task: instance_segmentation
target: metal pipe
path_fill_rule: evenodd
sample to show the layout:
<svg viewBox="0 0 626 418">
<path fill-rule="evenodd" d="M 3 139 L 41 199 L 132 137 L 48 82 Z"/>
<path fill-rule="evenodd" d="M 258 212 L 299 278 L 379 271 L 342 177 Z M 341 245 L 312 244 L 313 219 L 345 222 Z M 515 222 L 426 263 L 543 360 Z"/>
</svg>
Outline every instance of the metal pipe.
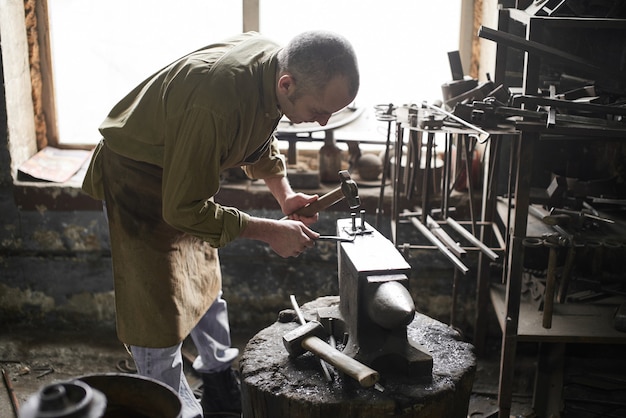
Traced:
<svg viewBox="0 0 626 418">
<path fill-rule="evenodd" d="M 439 240 L 436 236 L 432 234 L 430 230 L 418 220 L 411 216 L 410 220 L 417 229 L 432 243 L 437 247 L 441 253 L 445 256 L 465 275 L 470 269 L 466 266 L 442 243 Z"/>
<path fill-rule="evenodd" d="M 451 236 L 447 234 L 435 220 L 432 217 L 428 216 L 426 218 L 426 224 L 430 231 L 453 253 L 456 257 L 461 258 L 465 257 L 467 254 L 466 250 L 461 247 L 459 243 L 454 240 Z"/>
<path fill-rule="evenodd" d="M 466 239 L 481 250 L 484 254 L 488 256 L 491 260 L 496 261 L 499 257 L 498 255 L 482 242 L 477 238 L 469 231 L 452 218 L 448 217 L 445 222 L 462 235 Z"/>
</svg>

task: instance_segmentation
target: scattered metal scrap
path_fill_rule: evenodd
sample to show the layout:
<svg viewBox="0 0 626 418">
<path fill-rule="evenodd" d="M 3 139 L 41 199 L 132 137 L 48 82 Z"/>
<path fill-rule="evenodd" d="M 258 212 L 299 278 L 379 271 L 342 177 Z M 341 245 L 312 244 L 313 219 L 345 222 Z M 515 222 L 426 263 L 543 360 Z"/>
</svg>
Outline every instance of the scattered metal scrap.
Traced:
<svg viewBox="0 0 626 418">
<path fill-rule="evenodd" d="M 8 371 L 3 367 L 1 368 L 4 384 L 11 402 L 11 404 L 15 417 L 17 417 L 19 413 L 19 403 L 15 394 Z"/>
</svg>

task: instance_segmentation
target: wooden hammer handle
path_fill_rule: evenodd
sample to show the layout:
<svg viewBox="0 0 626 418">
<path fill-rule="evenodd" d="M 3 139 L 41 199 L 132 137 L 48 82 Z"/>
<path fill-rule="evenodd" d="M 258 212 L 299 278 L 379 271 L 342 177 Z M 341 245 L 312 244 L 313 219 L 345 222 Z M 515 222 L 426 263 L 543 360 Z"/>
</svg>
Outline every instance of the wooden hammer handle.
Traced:
<svg viewBox="0 0 626 418">
<path fill-rule="evenodd" d="M 294 212 L 299 215 L 309 217 L 315 215 L 315 213 L 319 212 L 329 207 L 335 203 L 343 199 L 344 195 L 341 187 L 338 187 L 320 197 L 314 202 Z"/>
<path fill-rule="evenodd" d="M 310 336 L 301 341 L 302 348 L 313 353 L 333 366 L 358 381 L 362 387 L 372 387 L 378 382 L 379 378 L 378 372 L 337 350 L 316 336 Z"/>
</svg>

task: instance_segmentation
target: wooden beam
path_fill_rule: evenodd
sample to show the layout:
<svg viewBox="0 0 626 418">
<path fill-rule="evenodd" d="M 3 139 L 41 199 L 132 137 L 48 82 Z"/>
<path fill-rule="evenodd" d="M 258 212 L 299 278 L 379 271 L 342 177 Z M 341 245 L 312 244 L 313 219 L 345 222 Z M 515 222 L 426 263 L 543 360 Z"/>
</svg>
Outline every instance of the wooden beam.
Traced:
<svg viewBox="0 0 626 418">
<path fill-rule="evenodd" d="M 254 31 L 260 32 L 259 13 L 259 0 L 243 0 L 243 32 Z"/>
</svg>

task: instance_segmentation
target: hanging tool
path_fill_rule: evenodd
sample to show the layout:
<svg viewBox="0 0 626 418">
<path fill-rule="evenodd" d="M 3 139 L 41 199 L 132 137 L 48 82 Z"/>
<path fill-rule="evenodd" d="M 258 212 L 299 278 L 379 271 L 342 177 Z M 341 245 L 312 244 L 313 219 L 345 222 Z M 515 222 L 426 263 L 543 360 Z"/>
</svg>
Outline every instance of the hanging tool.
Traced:
<svg viewBox="0 0 626 418">
<path fill-rule="evenodd" d="M 544 240 L 544 245 L 549 248 L 548 267 L 547 266 L 546 286 L 544 296 L 543 312 L 542 321 L 542 326 L 547 329 L 551 328 L 553 312 L 556 283 L 556 267 L 558 251 L 557 250 L 559 244 L 548 239 Z"/>
</svg>

